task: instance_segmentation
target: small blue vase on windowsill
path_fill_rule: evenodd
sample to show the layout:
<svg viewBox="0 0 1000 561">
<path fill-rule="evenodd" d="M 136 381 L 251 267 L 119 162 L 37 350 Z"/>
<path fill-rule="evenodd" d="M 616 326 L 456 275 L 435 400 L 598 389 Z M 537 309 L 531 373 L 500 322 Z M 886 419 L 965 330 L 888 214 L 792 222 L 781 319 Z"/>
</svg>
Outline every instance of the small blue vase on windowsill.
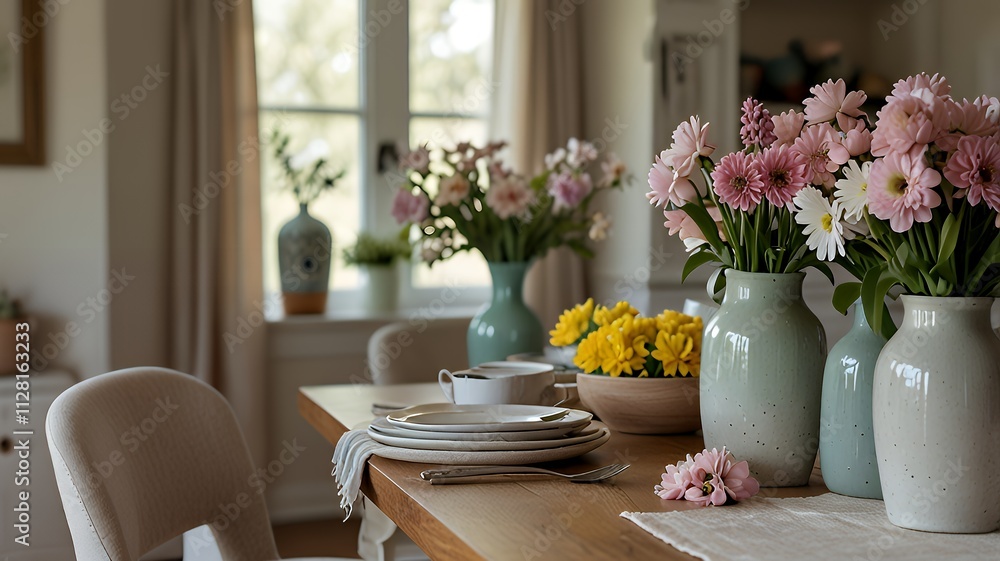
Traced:
<svg viewBox="0 0 1000 561">
<path fill-rule="evenodd" d="M 871 329 L 859 299 L 854 305 L 854 320 L 852 329 L 830 349 L 825 368 L 821 408 L 820 461 L 823 478 L 829 490 L 839 494 L 862 498 L 883 499 L 876 458 L 873 428 L 872 396 L 875 366 L 886 340 Z"/>
<path fill-rule="evenodd" d="M 492 361 L 503 361 L 510 355 L 522 353 L 543 353 L 544 331 L 539 319 L 523 301 L 523 287 L 525 276 L 530 264 L 526 262 L 489 262 L 489 268 L 492 279 L 492 300 L 477 313 L 471 322 L 467 335 L 467 343 L 470 367 Z"/>
</svg>

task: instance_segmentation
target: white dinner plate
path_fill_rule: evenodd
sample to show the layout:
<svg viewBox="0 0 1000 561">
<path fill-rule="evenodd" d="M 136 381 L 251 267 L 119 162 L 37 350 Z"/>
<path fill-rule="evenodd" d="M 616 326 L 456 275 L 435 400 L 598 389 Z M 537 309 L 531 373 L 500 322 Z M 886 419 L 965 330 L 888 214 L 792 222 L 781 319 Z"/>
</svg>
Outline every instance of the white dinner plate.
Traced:
<svg viewBox="0 0 1000 561">
<path fill-rule="evenodd" d="M 378 417 L 369 425 L 384 435 L 401 438 L 439 440 L 468 441 L 501 441 L 508 442 L 542 440 L 552 439 L 567 435 L 572 435 L 586 427 L 573 425 L 545 429 L 525 431 L 485 432 L 452 432 L 417 430 L 398 427 L 388 422 L 385 417 Z"/>
<path fill-rule="evenodd" d="M 545 450 L 585 443 L 602 438 L 609 429 L 598 423 L 593 423 L 588 427 L 574 436 L 567 436 L 544 440 L 507 442 L 501 441 L 457 441 L 444 439 L 436 440 L 401 438 L 384 434 L 374 427 L 369 428 L 368 433 L 375 441 L 392 446 L 422 450 L 453 451 L 457 452 Z"/>
<path fill-rule="evenodd" d="M 540 417 L 556 413 L 564 409 L 552 407 L 527 405 L 459 405 L 447 403 L 414 406 L 390 413 L 386 417 L 388 422 L 397 427 L 436 432 L 497 432 L 522 431 L 584 426 L 593 418 L 591 413 L 570 408 L 565 416 L 551 421 L 543 421 Z"/>
</svg>

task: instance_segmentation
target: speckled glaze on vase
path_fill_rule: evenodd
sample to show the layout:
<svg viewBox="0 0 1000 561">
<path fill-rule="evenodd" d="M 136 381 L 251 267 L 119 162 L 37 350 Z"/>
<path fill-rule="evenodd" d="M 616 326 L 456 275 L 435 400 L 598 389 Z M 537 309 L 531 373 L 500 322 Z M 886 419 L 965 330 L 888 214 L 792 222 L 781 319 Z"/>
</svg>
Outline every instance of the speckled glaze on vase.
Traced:
<svg viewBox="0 0 1000 561">
<path fill-rule="evenodd" d="M 957 533 L 986 533 L 1000 528 L 1000 345 L 990 323 L 990 311 L 994 298 L 967 298 L 903 296 L 904 316 L 900 329 L 886 344 L 876 364 L 873 394 L 875 443 L 883 494 L 889 520 L 897 526 L 923 531 Z"/>
<path fill-rule="evenodd" d="M 308 214 L 308 204 L 300 204 L 300 213 L 282 227 L 278 236 L 278 258 L 283 302 L 286 314 L 324 313 L 330 280 L 332 248 L 332 235 L 326 225 Z"/>
<path fill-rule="evenodd" d="M 751 473 L 765 488 L 807 485 L 812 470 L 818 446 L 822 378 L 826 354 L 826 336 L 821 323 L 801 299 L 804 273 L 772 274 L 726 270 L 727 286 L 722 305 L 706 326 L 703 347 L 700 390 L 702 427 L 707 449 L 727 447 L 739 460 L 748 460 Z"/>
<path fill-rule="evenodd" d="M 862 305 L 859 301 L 854 304 L 853 328 L 831 348 L 826 363 L 823 386 L 820 431 L 820 462 L 824 481 L 829 490 L 839 494 L 863 498 L 882 499 L 882 493 L 876 457 L 872 415 L 872 393 L 876 360 L 886 342 L 882 336 L 873 332 L 866 318 Z"/>
<path fill-rule="evenodd" d="M 524 262 L 496 263 L 489 264 L 493 285 L 491 302 L 479 310 L 472 320 L 467 335 L 467 343 L 470 365 L 474 366 L 485 362 L 506 360 L 508 356 L 520 353 L 543 353 L 543 328 L 538 318 L 523 302 L 523 283 L 529 264 Z"/>
</svg>

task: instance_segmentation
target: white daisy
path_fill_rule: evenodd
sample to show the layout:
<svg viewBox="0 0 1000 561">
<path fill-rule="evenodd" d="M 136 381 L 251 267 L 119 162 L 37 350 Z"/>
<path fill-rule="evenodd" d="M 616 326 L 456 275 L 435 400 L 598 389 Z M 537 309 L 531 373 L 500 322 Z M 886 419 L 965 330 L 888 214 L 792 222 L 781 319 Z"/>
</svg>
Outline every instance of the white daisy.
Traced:
<svg viewBox="0 0 1000 561">
<path fill-rule="evenodd" d="M 856 224 L 863 220 L 868 201 L 867 196 L 868 179 L 873 162 L 866 162 L 859 166 L 858 162 L 852 158 L 843 170 L 845 178 L 836 181 L 834 199 L 844 209 L 844 217 L 850 224 Z"/>
<path fill-rule="evenodd" d="M 794 205 L 799 209 L 795 214 L 795 219 L 798 224 L 804 226 L 803 233 L 807 235 L 806 243 L 809 248 L 817 252 L 817 257 L 821 260 L 833 261 L 838 252 L 841 256 L 845 255 L 844 236 L 844 227 L 841 221 L 842 210 L 839 202 L 830 203 L 820 190 L 814 187 L 808 186 L 798 192 L 793 199 Z"/>
</svg>

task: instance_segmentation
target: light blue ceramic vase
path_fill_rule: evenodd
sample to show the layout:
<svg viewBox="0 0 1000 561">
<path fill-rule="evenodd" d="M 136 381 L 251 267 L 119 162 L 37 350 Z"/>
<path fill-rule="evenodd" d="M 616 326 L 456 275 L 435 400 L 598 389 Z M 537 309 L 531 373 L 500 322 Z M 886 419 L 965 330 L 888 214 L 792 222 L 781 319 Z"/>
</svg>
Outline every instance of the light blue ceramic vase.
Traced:
<svg viewBox="0 0 1000 561">
<path fill-rule="evenodd" d="M 300 204 L 300 213 L 282 227 L 278 236 L 278 257 L 284 306 L 287 314 L 304 313 L 323 313 L 329 288 L 332 251 L 332 236 L 328 227 L 309 214 L 307 204 Z"/>
<path fill-rule="evenodd" d="M 510 263 L 490 263 L 489 265 L 493 286 L 491 302 L 477 313 L 470 324 L 467 336 L 467 342 L 470 367 L 486 362 L 506 360 L 509 355 L 521 353 L 543 353 L 544 333 L 541 323 L 537 317 L 523 302 L 523 283 L 529 264 L 524 262 Z"/>
<path fill-rule="evenodd" d="M 727 270 L 725 297 L 718 311 L 706 325 L 700 379 L 701 418 L 706 449 L 728 447 L 738 460 L 746 460 L 754 477 L 765 487 L 799 486 L 808 483 L 819 445 L 819 428 L 822 382 L 826 353 L 826 340 L 823 325 L 802 300 L 803 273 L 778 274 L 752 273 Z"/>
<path fill-rule="evenodd" d="M 824 481 L 831 491 L 844 495 L 863 498 L 882 499 L 882 493 L 876 458 L 872 414 L 872 394 L 875 366 L 881 351 L 886 342 L 882 336 L 872 331 L 859 300 L 854 305 L 854 320 L 852 329 L 831 348 L 825 367 L 821 413 L 820 460 Z"/>
</svg>

